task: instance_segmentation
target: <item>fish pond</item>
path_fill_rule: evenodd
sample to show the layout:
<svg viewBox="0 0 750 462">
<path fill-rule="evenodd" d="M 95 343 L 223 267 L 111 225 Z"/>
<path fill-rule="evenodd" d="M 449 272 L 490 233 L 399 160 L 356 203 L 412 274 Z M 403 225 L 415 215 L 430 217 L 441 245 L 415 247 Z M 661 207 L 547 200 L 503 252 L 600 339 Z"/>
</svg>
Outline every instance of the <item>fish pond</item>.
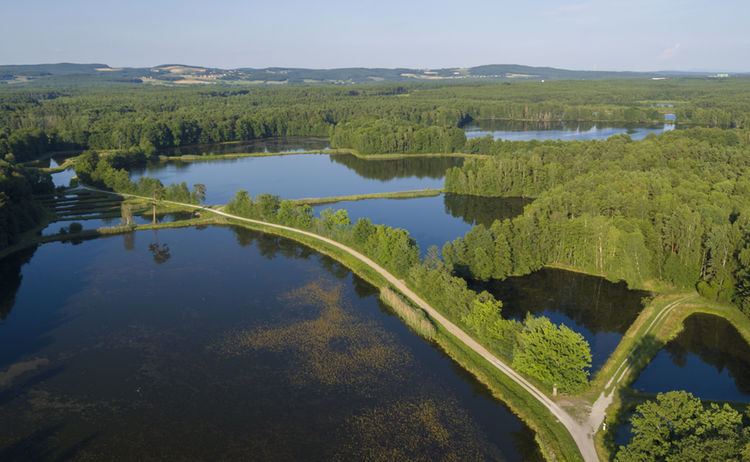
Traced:
<svg viewBox="0 0 750 462">
<path fill-rule="evenodd" d="M 674 390 L 684 390 L 702 399 L 750 402 L 750 345 L 729 322 L 722 318 L 706 314 L 693 314 L 684 321 L 684 330 L 664 347 L 648 365 L 631 387 L 649 393 L 667 392 Z"/>
<path fill-rule="evenodd" d="M 408 460 L 540 460 L 533 432 L 480 384 L 432 344 L 413 333 L 378 300 L 377 290 L 335 261 L 292 241 L 240 228 L 211 226 L 138 232 L 71 243 L 53 242 L 12 255 L 0 261 L 0 429 L 0 460 L 116 459 L 146 460 L 367 460 L 388 454 L 389 458 Z"/>
<path fill-rule="evenodd" d="M 581 122 L 530 122 L 506 120 L 476 120 L 466 124 L 464 128 L 467 139 L 475 138 L 490 135 L 496 140 L 500 139 L 509 141 L 556 140 L 568 141 L 577 140 L 601 140 L 616 135 L 626 134 L 634 140 L 641 140 L 650 134 L 658 134 L 675 129 L 674 118 L 669 117 L 665 119 L 668 123 L 656 125 L 591 123 Z"/>
<path fill-rule="evenodd" d="M 487 290 L 503 302 L 502 313 L 504 318 L 522 321 L 528 313 L 549 318 L 553 323 L 562 324 L 579 333 L 590 343 L 592 357 L 592 375 L 601 368 L 619 343 L 624 334 L 637 317 L 643 307 L 643 300 L 650 296 L 649 292 L 629 289 L 624 282 L 613 283 L 603 278 L 560 269 L 544 268 L 528 275 L 510 277 L 504 280 L 470 281 L 470 286 L 476 290 Z"/>
<path fill-rule="evenodd" d="M 366 160 L 347 154 L 291 154 L 287 155 L 184 161 L 174 159 L 153 164 L 145 168 L 132 170 L 131 175 L 132 180 L 145 176 L 157 178 L 165 184 L 186 182 L 190 189 L 196 182 L 207 186 L 207 204 L 225 204 L 240 190 L 246 190 L 253 196 L 264 193 L 278 195 L 285 199 L 328 197 L 425 189 L 442 189 L 445 172 L 448 168 L 462 165 L 464 158 L 450 157 L 417 157 L 397 159 Z"/>
<path fill-rule="evenodd" d="M 402 199 L 371 199 L 356 201 L 343 201 L 330 204 L 321 204 L 313 207 L 317 213 L 327 208 L 346 210 L 353 224 L 360 218 L 368 218 L 373 224 L 385 224 L 394 228 L 404 228 L 416 240 L 423 255 L 433 245 L 441 249 L 444 244 L 466 234 L 474 225 L 482 224 L 489 228 L 495 220 L 515 217 L 523 213 L 523 207 L 532 200 L 518 197 L 502 198 L 490 198 L 446 193 L 437 196 Z"/>
</svg>

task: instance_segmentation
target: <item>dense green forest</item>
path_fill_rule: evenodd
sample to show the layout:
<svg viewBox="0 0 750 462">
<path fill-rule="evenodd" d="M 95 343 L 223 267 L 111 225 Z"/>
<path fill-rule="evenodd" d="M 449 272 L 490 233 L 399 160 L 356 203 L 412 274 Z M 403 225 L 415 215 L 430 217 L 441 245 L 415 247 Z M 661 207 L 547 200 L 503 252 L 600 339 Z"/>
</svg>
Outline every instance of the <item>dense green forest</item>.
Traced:
<svg viewBox="0 0 750 462">
<path fill-rule="evenodd" d="M 567 120 L 649 122 L 662 122 L 664 118 L 658 102 L 670 101 L 679 122 L 725 127 L 745 127 L 750 113 L 750 80 L 728 80 L 672 79 L 660 81 L 632 79 L 617 81 L 583 81 L 488 83 L 453 85 L 420 83 L 381 85 L 234 89 L 227 87 L 201 88 L 167 88 L 132 86 L 64 88 L 3 88 L 0 92 L 0 156 L 12 152 L 18 161 L 30 160 L 50 151 L 140 149 L 147 153 L 171 147 L 292 135 L 330 136 L 334 147 L 354 148 L 363 154 L 477 151 L 477 141 L 467 143 L 460 126 L 473 119 L 490 118 L 542 121 Z"/>
<path fill-rule="evenodd" d="M 0 250 L 11 244 L 18 235 L 32 227 L 44 216 L 44 209 L 33 200 L 33 195 L 53 192 L 54 187 L 49 176 L 40 174 L 34 169 L 25 168 L 4 160 L 0 160 Z"/>
<path fill-rule="evenodd" d="M 479 279 L 503 278 L 511 274 L 524 274 L 549 264 L 563 264 L 637 285 L 653 279 L 664 280 L 681 287 L 695 287 L 708 298 L 734 302 L 750 313 L 750 131 L 695 128 L 667 133 L 635 142 L 624 136 L 613 137 L 605 141 L 518 143 L 477 141 L 485 146 L 480 151 L 493 154 L 492 158 L 468 161 L 447 171 L 445 183 L 448 191 L 466 194 L 523 196 L 536 198 L 521 217 L 475 228 L 465 236 L 444 247 L 443 254 L 447 262 L 457 265 L 458 271 Z"/>
</svg>

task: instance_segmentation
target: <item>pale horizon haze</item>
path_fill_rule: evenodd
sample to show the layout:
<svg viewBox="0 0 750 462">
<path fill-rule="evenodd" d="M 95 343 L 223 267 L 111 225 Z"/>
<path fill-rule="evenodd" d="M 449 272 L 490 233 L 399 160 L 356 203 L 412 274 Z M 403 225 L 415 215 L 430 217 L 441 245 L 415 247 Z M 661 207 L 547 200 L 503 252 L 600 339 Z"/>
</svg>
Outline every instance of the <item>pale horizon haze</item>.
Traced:
<svg viewBox="0 0 750 462">
<path fill-rule="evenodd" d="M 115 67 L 146 67 L 174 63 L 223 68 L 264 67 L 336 68 L 345 67 L 427 68 L 468 67 L 486 64 L 518 64 L 581 70 L 643 71 L 664 70 L 750 72 L 750 30 L 745 23 L 750 16 L 750 1 L 583 1 L 579 2 L 541 1 L 515 2 L 482 0 L 471 3 L 435 1 L 397 1 L 361 2 L 330 0 L 308 2 L 287 0 L 265 1 L 218 0 L 214 2 L 187 0 L 114 2 L 106 0 L 73 0 L 66 2 L 39 0 L 32 2 L 12 2 L 3 6 L 3 27 L 0 31 L 0 64 L 81 63 L 103 63 Z"/>
</svg>

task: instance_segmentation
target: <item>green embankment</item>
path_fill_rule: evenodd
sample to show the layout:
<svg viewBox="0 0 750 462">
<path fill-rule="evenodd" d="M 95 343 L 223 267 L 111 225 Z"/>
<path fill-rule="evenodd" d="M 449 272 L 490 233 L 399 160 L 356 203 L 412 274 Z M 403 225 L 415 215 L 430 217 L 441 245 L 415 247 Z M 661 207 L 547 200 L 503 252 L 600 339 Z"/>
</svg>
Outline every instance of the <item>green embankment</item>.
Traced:
<svg viewBox="0 0 750 462">
<path fill-rule="evenodd" d="M 445 157 L 468 158 L 487 158 L 491 156 L 481 154 L 459 153 L 417 153 L 405 154 L 401 153 L 391 154 L 379 154 L 363 155 L 353 149 L 347 148 L 334 148 L 336 149 L 316 150 L 289 152 L 251 152 L 243 153 L 211 154 L 211 153 L 199 155 L 190 154 L 169 156 L 170 155 L 159 155 L 160 160 L 172 160 L 188 162 L 208 160 L 212 160 L 233 159 L 251 157 L 268 157 L 298 155 L 321 154 L 348 154 L 364 160 L 394 160 L 410 158 L 426 158 Z"/>
<path fill-rule="evenodd" d="M 653 397 L 653 395 L 633 392 L 629 387 L 663 347 L 683 330 L 685 320 L 690 316 L 697 313 L 709 314 L 723 318 L 733 325 L 745 340 L 750 344 L 750 319 L 734 306 L 705 299 L 694 292 L 668 292 L 657 297 L 645 307 L 639 316 L 629 328 L 618 346 L 592 382 L 592 386 L 586 396 L 592 403 L 601 392 L 615 392 L 614 400 L 607 410 L 606 421 L 608 428 L 616 429 L 627 419 L 632 409 L 638 404 Z M 599 432 L 596 436 L 596 446 L 602 460 L 610 460 L 616 449 L 613 432 Z M 621 366 L 630 355 L 629 364 Z M 665 308 L 669 310 L 666 315 L 660 315 Z M 613 384 L 606 386 L 611 379 Z M 620 382 L 615 382 L 622 375 Z"/>
<path fill-rule="evenodd" d="M 438 196 L 443 193 L 443 189 L 429 189 L 380 193 L 364 194 L 344 196 L 339 196 L 316 198 L 303 198 L 289 201 L 297 205 L 307 204 L 312 205 L 326 204 L 346 201 L 355 201 L 380 198 L 397 199 L 401 199 Z"/>
</svg>

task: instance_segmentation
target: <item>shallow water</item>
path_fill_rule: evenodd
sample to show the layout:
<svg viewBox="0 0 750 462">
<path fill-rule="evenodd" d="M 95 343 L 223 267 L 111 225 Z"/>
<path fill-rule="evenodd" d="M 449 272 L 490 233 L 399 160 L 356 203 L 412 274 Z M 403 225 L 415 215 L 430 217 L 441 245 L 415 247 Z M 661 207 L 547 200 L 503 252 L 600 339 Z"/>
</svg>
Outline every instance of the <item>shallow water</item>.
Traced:
<svg viewBox="0 0 750 462">
<path fill-rule="evenodd" d="M 75 246 L 56 241 L 0 261 L 0 272 L 4 275 L 0 343 L 0 460 L 112 459 L 269 460 L 361 460 L 385 453 L 407 459 L 444 459 L 539 460 L 533 432 L 470 376 L 431 344 L 415 335 L 377 301 L 376 290 L 338 263 L 290 240 L 238 228 L 210 227 L 145 231 L 84 241 Z"/>
</svg>

